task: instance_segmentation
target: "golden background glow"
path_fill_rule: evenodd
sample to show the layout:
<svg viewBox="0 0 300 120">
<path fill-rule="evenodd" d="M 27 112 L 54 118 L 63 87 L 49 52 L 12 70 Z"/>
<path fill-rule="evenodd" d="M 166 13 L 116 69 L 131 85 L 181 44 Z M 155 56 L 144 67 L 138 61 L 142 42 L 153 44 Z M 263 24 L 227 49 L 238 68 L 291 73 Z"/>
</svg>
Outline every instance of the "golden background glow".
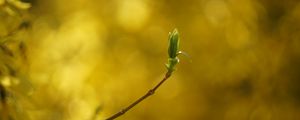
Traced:
<svg viewBox="0 0 300 120">
<path fill-rule="evenodd" d="M 24 114 L 18 114 L 22 119 L 43 120 L 90 120 L 98 107 L 97 120 L 103 120 L 128 105 L 146 92 L 163 78 L 166 69 L 164 65 L 167 61 L 168 33 L 177 27 L 181 40 L 180 48 L 191 56 L 190 60 L 184 56 L 180 56 L 181 61 L 172 77 L 152 96 L 122 116 L 117 120 L 300 120 L 300 36 L 300 2 L 293 0 L 282 1 L 278 0 L 150 0 L 23 0 L 31 3 L 31 7 L 24 14 L 24 18 L 30 22 L 30 26 L 15 38 L 22 39 L 26 44 L 26 61 L 19 60 L 20 71 L 25 71 L 31 86 L 27 92 L 17 92 L 17 103 Z M 0 35 L 5 36 L 20 20 L 13 17 L 5 17 L 5 13 L 1 13 L 0 26 Z M 9 78 L 3 76 L 0 83 L 4 84 Z M 20 87 L 26 86 L 24 82 L 15 86 Z M 4 6 L 4 0 L 0 0 L 0 5 Z M 6 7 L 0 8 L 9 12 Z M 9 87 L 14 85 L 5 85 Z"/>
</svg>

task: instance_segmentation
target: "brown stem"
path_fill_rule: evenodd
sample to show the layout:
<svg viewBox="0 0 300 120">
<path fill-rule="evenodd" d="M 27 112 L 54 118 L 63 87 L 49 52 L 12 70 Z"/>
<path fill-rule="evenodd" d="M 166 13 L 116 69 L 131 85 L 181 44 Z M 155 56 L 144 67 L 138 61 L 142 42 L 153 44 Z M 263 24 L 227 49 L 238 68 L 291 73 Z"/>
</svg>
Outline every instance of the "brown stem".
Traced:
<svg viewBox="0 0 300 120">
<path fill-rule="evenodd" d="M 129 110 L 135 106 L 139 103 L 141 102 L 150 96 L 154 94 L 157 89 L 170 77 L 172 73 L 172 71 L 168 71 L 165 75 L 165 76 L 156 86 L 151 89 L 144 95 L 128 106 L 115 114 L 105 120 L 114 120 L 114 119 L 119 117 L 124 114 Z"/>
</svg>

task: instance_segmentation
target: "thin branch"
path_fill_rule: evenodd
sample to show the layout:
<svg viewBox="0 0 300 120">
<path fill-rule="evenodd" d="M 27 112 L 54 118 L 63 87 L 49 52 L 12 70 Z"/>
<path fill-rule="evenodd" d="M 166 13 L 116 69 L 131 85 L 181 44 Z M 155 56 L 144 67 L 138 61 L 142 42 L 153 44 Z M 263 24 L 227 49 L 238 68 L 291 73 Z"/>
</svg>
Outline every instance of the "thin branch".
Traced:
<svg viewBox="0 0 300 120">
<path fill-rule="evenodd" d="M 144 95 L 128 106 L 117 113 L 106 119 L 107 120 L 114 120 L 114 119 L 119 117 L 124 114 L 132 108 L 147 98 L 155 93 L 156 90 L 171 76 L 172 72 L 173 71 L 168 71 L 165 75 L 165 76 L 156 86 L 151 89 Z"/>
<path fill-rule="evenodd" d="M 119 117 L 124 114 L 132 108 L 150 96 L 154 94 L 157 89 L 170 77 L 173 71 L 175 71 L 176 68 L 175 67 L 179 62 L 179 60 L 177 56 L 182 53 L 179 50 L 179 35 L 177 29 L 174 29 L 172 33 L 169 33 L 169 44 L 168 53 L 169 57 L 168 58 L 168 62 L 166 65 L 167 70 L 168 70 L 163 79 L 155 86 L 151 89 L 144 95 L 128 106 L 110 117 L 105 120 L 114 120 L 114 119 Z"/>
</svg>

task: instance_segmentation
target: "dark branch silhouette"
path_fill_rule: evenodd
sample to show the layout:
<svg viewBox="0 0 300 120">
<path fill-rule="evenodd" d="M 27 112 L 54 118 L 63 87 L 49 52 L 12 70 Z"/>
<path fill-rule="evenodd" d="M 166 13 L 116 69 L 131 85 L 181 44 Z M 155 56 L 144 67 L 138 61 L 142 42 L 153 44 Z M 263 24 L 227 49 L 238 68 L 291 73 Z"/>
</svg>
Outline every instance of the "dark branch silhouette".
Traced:
<svg viewBox="0 0 300 120">
<path fill-rule="evenodd" d="M 128 106 L 110 117 L 105 120 L 113 120 L 124 114 L 132 108 L 150 96 L 154 94 L 157 89 L 168 79 L 176 68 L 175 67 L 179 62 L 179 60 L 177 56 L 183 52 L 179 51 L 179 40 L 180 42 L 179 35 L 177 29 L 174 29 L 173 32 L 169 33 L 169 40 L 168 57 L 168 63 L 166 64 L 167 72 L 162 80 L 155 86 L 151 89 L 144 95 Z"/>
<path fill-rule="evenodd" d="M 144 95 L 128 106 L 117 113 L 106 119 L 107 120 L 113 120 L 124 114 L 132 108 L 147 98 L 155 93 L 156 90 L 171 76 L 172 72 L 168 71 L 165 75 L 164 77 L 156 86 L 151 89 Z"/>
</svg>

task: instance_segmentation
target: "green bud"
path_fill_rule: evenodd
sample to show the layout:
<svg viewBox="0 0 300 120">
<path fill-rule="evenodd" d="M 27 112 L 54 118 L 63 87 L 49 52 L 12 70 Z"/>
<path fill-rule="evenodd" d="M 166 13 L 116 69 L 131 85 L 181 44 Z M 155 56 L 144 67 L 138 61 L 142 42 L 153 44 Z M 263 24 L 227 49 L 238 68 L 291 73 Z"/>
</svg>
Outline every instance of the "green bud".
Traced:
<svg viewBox="0 0 300 120">
<path fill-rule="evenodd" d="M 173 29 L 175 30 L 171 33 L 169 33 L 169 42 L 168 54 L 169 56 L 167 65 L 166 63 L 167 70 L 168 68 L 169 73 L 171 73 L 176 69 L 175 67 L 178 62 L 179 64 L 178 54 L 180 54 L 179 49 L 179 35 L 177 29 Z"/>
<path fill-rule="evenodd" d="M 166 65 L 167 68 L 169 72 L 171 72 L 175 71 L 176 68 L 175 67 L 178 62 L 179 64 L 179 60 L 176 56 L 176 58 L 172 59 L 174 58 L 170 58 L 169 57 L 168 62 Z"/>
<path fill-rule="evenodd" d="M 169 58 L 176 58 L 177 54 L 178 56 L 179 48 L 179 35 L 177 29 L 176 30 L 175 28 L 173 32 L 169 34 L 169 46 L 168 50 Z"/>
</svg>

